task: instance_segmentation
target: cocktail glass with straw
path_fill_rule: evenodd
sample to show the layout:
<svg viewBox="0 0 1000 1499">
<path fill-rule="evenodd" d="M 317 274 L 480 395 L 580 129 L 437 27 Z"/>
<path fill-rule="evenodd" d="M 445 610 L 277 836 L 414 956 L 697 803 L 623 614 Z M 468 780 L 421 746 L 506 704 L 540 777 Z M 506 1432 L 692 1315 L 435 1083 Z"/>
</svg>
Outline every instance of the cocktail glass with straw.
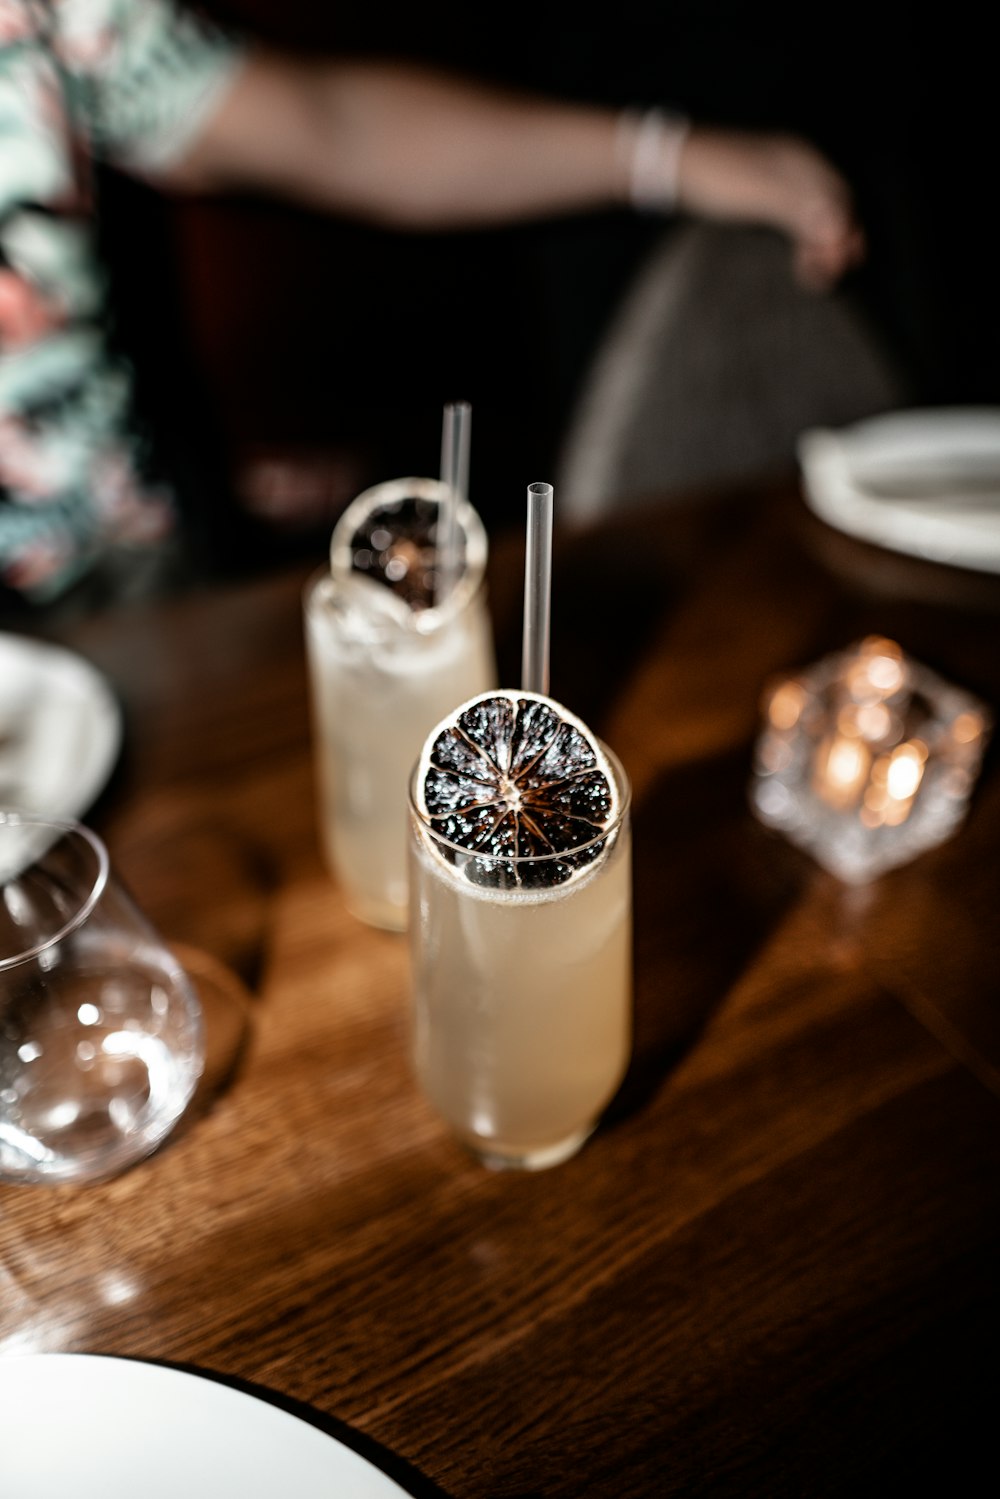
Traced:
<svg viewBox="0 0 1000 1499">
<path fill-rule="evenodd" d="M 571 712 L 548 696 L 552 488 L 535 483 L 528 492 L 522 689 L 482 693 L 449 714 L 428 736 L 410 781 L 410 872 L 413 1060 L 420 1087 L 463 1144 L 489 1166 L 528 1169 L 550 1167 L 573 1156 L 592 1132 L 623 1078 L 632 1047 L 632 917 L 629 783 L 617 758 Z"/>
<path fill-rule="evenodd" d="M 485 587 L 486 534 L 467 497 L 470 409 L 465 402 L 445 407 L 442 479 L 404 478 L 377 485 L 361 494 L 341 517 L 331 539 L 330 564 L 308 582 L 304 602 L 321 833 L 325 855 L 350 909 L 364 921 L 389 930 L 403 930 L 407 917 L 406 798 L 409 771 L 429 728 L 456 703 L 491 686 L 497 678 Z"/>
</svg>

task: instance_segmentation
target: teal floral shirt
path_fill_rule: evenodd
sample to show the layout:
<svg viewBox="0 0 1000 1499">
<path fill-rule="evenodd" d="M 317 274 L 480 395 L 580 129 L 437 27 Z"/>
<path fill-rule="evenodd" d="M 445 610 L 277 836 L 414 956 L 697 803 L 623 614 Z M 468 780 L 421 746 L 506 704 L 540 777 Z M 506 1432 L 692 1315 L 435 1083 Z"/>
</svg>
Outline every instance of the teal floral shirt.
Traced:
<svg viewBox="0 0 1000 1499">
<path fill-rule="evenodd" d="M 240 63 L 241 46 L 169 0 L 0 0 L 0 581 L 33 600 L 44 601 L 60 593 L 110 548 L 156 546 L 174 526 L 170 494 L 143 483 L 137 440 L 129 431 L 130 371 L 107 351 L 104 279 L 95 246 L 92 159 L 104 159 L 139 176 L 154 174 L 184 152 L 219 101 Z"/>
</svg>

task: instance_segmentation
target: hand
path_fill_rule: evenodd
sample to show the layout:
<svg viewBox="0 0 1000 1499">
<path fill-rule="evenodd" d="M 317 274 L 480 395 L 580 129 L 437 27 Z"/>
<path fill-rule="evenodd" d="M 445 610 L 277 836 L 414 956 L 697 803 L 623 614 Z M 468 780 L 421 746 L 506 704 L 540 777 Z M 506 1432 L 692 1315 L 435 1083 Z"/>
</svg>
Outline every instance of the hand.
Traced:
<svg viewBox="0 0 1000 1499">
<path fill-rule="evenodd" d="M 678 207 L 693 214 L 714 219 L 767 224 L 786 233 L 792 242 L 795 274 L 802 285 L 818 292 L 829 288 L 865 257 L 865 238 L 856 217 L 850 189 L 840 173 L 814 147 L 794 136 L 730 131 L 695 126 L 691 129 L 681 155 L 678 188 Z"/>
</svg>

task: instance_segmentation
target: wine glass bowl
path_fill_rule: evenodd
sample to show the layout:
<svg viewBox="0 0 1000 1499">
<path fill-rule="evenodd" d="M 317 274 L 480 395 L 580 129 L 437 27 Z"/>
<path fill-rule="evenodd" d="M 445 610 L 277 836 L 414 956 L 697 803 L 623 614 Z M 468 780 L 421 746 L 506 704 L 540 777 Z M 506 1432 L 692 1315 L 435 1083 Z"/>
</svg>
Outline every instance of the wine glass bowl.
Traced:
<svg viewBox="0 0 1000 1499">
<path fill-rule="evenodd" d="M 77 1182 L 114 1176 L 153 1151 L 171 1131 L 190 1102 L 205 1062 L 200 1001 L 185 971 L 114 874 L 103 842 L 90 830 L 75 822 L 53 822 L 21 812 L 0 811 L 0 1180 L 11 1182 Z"/>
</svg>

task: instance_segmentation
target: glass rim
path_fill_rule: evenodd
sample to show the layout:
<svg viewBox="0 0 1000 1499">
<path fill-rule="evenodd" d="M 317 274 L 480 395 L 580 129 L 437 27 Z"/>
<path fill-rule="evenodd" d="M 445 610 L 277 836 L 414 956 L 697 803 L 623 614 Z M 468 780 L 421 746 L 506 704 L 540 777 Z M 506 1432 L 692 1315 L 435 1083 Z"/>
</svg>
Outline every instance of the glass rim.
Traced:
<svg viewBox="0 0 1000 1499">
<path fill-rule="evenodd" d="M 409 499 L 434 501 L 440 506 L 452 498 L 452 489 L 444 479 L 425 476 L 410 475 L 377 482 L 359 493 L 344 508 L 336 520 L 331 534 L 329 558 L 332 566 L 335 551 L 338 547 L 338 534 L 351 518 L 357 523 L 382 505 L 390 505 Z M 485 566 L 489 545 L 488 536 L 478 511 L 467 495 L 458 500 L 458 513 L 462 518 L 468 544 L 475 543 L 476 551 L 482 554 L 477 560 L 479 565 Z"/>
<path fill-rule="evenodd" d="M 432 606 L 412 612 L 414 624 L 407 629 L 397 628 L 397 633 L 415 641 L 432 640 L 453 622 L 465 615 L 481 601 L 485 601 L 489 589 L 485 570 L 475 581 L 474 587 L 466 589 L 461 582 L 443 606 Z M 329 606 L 317 596 L 324 583 L 336 589 L 340 583 L 326 564 L 320 564 L 308 576 L 303 586 L 303 607 L 307 619 L 316 618 L 322 620 L 329 618 Z M 430 621 L 429 625 L 420 626 L 416 621 Z"/>
<path fill-rule="evenodd" d="M 25 868 L 33 868 L 62 838 L 74 838 L 87 845 L 97 860 L 97 871 L 88 891 L 76 910 L 55 932 L 34 945 L 8 957 L 0 956 L 0 972 L 4 972 L 34 959 L 66 939 L 88 919 L 106 889 L 110 876 L 110 858 L 104 841 L 88 827 L 74 820 L 56 819 L 14 809 L 0 808 L 0 836 L 6 827 L 17 826 L 49 830 L 59 835 L 45 846 L 42 854 L 36 854 Z M 0 889 L 5 888 L 8 882 L 4 877 Z"/>
<path fill-rule="evenodd" d="M 357 495 L 338 516 L 331 535 L 327 559 L 307 579 L 303 592 L 306 612 L 310 615 L 317 607 L 315 596 L 324 577 L 336 585 L 339 577 L 334 560 L 344 552 L 345 543 L 337 540 L 341 529 L 352 514 L 356 514 L 359 522 L 376 508 L 409 498 L 434 501 L 440 507 L 453 493 L 444 479 L 418 476 L 407 476 L 381 481 L 370 486 Z M 466 538 L 466 545 L 473 550 L 473 565 L 465 569 L 448 598 L 441 605 L 433 604 L 424 609 L 412 611 L 412 634 L 416 637 L 433 636 L 453 619 L 463 614 L 486 594 L 489 539 L 481 517 L 468 496 L 459 500 L 457 514 Z M 350 567 L 339 570 L 349 573 Z"/>
<path fill-rule="evenodd" d="M 594 735 L 594 740 L 610 764 L 617 783 L 619 794 L 619 806 L 615 818 L 604 828 L 588 839 L 567 849 L 536 854 L 490 854 L 454 842 L 438 831 L 418 807 L 415 792 L 417 778 L 423 758 L 422 754 L 411 771 L 408 781 L 408 800 L 411 817 L 425 835 L 439 847 L 452 851 L 466 859 L 477 859 L 513 865 L 537 865 L 573 858 L 602 843 L 617 836 L 630 814 L 632 795 L 630 779 L 618 756 L 601 740 Z"/>
</svg>

